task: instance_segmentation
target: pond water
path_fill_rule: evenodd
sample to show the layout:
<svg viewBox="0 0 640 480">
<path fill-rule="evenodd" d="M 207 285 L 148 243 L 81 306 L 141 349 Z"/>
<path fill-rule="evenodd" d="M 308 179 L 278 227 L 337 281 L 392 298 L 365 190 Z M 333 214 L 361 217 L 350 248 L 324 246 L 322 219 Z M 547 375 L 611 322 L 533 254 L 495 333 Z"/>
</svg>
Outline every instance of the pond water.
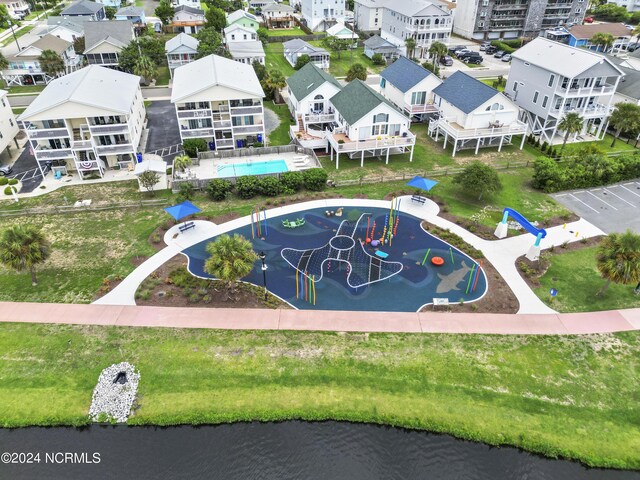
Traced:
<svg viewBox="0 0 640 480">
<path fill-rule="evenodd" d="M 457 440 L 449 436 L 370 425 L 333 422 L 311 423 L 293 421 L 281 423 L 242 423 L 216 426 L 155 428 L 151 427 L 93 426 L 82 430 L 67 428 L 0 430 L 0 450 L 4 452 L 40 452 L 42 461 L 37 464 L 17 465 L 0 463 L 0 479 L 84 479 L 88 478 L 139 479 L 295 479 L 322 480 L 335 479 L 364 480 L 381 479 L 494 480 L 507 479 L 530 480 L 639 480 L 640 472 L 588 469 L 577 463 L 543 458 L 511 448 L 492 448 L 485 445 Z M 93 453 L 99 453 L 100 463 L 44 463 L 45 452 L 72 452 L 94 460 Z"/>
</svg>

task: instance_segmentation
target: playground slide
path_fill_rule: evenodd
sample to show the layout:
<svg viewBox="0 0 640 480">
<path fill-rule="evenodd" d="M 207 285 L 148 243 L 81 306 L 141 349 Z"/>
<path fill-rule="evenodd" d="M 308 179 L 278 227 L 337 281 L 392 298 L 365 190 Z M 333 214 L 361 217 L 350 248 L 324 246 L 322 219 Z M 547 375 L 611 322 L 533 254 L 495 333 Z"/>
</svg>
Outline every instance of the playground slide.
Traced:
<svg viewBox="0 0 640 480">
<path fill-rule="evenodd" d="M 501 223 L 506 223 L 508 215 L 510 216 L 516 221 L 527 231 L 532 234 L 536 236 L 540 235 L 540 238 L 545 238 L 547 234 L 546 230 L 537 228 L 533 225 L 522 215 L 518 212 L 508 207 L 503 210 L 503 222 Z"/>
</svg>

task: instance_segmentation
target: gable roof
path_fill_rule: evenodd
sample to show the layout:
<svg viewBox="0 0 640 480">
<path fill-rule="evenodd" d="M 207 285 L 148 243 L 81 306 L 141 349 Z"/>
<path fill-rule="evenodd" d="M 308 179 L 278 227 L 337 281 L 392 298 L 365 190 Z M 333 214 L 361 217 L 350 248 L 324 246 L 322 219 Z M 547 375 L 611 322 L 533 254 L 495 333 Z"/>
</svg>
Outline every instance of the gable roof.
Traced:
<svg viewBox="0 0 640 480">
<path fill-rule="evenodd" d="M 390 83 L 399 90 L 404 93 L 408 91 L 424 79 L 433 74 L 415 62 L 401 55 L 397 60 L 390 65 L 381 72 L 380 76 Z"/>
<path fill-rule="evenodd" d="M 286 83 L 297 100 L 301 100 L 305 98 L 319 87 L 326 82 L 333 84 L 340 90 L 342 89 L 340 83 L 332 76 L 323 70 L 314 65 L 313 62 L 309 62 L 291 76 L 286 79 Z"/>
<path fill-rule="evenodd" d="M 434 89 L 433 93 L 467 114 L 471 112 L 484 103 L 499 93 L 497 90 L 470 76 L 460 71 L 457 71 Z"/>
<path fill-rule="evenodd" d="M 399 13 L 400 13 L 409 17 L 412 17 L 428 7 L 433 7 L 440 10 L 445 14 L 450 13 L 447 7 L 440 3 L 427 0 L 394 0 L 391 2 L 385 2 L 383 7 Z"/>
<path fill-rule="evenodd" d="M 176 36 L 168 40 L 165 44 L 165 52 L 169 53 L 182 46 L 185 46 L 195 51 L 198 48 L 199 42 L 196 38 L 189 35 L 185 33 L 181 33 Z"/>
<path fill-rule="evenodd" d="M 293 53 L 303 49 L 311 53 L 322 53 L 329 54 L 324 48 L 314 46 L 298 38 L 296 38 L 283 43 L 284 53 Z"/>
<path fill-rule="evenodd" d="M 240 24 L 232 24 L 224 29 L 224 34 L 226 35 L 236 30 L 240 30 L 247 33 L 252 34 L 256 34 L 256 31 L 253 29 Z"/>
<path fill-rule="evenodd" d="M 90 1 L 91 0 L 79 0 L 60 12 L 62 16 L 69 15 L 94 15 L 105 7 L 102 4 Z"/>
<path fill-rule="evenodd" d="M 144 8 L 135 6 L 127 6 L 122 8 L 121 8 L 116 12 L 116 16 L 133 16 L 142 17 L 144 14 Z"/>
<path fill-rule="evenodd" d="M 109 21 L 91 22 L 89 26 L 91 28 L 86 28 L 85 35 L 85 52 L 89 51 L 105 40 L 114 45 L 123 48 L 133 40 L 134 36 L 133 24 L 128 20 L 113 20 Z"/>
<path fill-rule="evenodd" d="M 180 12 L 186 12 L 191 14 L 196 15 L 204 16 L 204 10 L 198 8 L 192 7 L 185 5 L 180 5 L 177 7 L 175 7 L 174 11 L 174 15 Z"/>
<path fill-rule="evenodd" d="M 397 110 L 388 100 L 360 80 L 354 80 L 349 83 L 339 92 L 330 99 L 331 102 L 346 122 L 352 125 L 370 112 L 379 105 L 383 103 L 387 105 L 392 109 Z"/>
<path fill-rule="evenodd" d="M 290 13 L 295 11 L 294 8 L 289 5 L 285 4 L 280 4 L 272 3 L 262 8 L 262 12 L 264 12 L 277 11 L 285 13 Z"/>
<path fill-rule="evenodd" d="M 97 65 L 92 65 L 58 78 L 49 83 L 45 88 L 25 110 L 19 117 L 20 120 L 30 120 L 35 116 L 64 103 L 69 102 L 100 108 L 125 114 L 129 113 L 133 102 L 139 88 L 140 77 Z"/>
<path fill-rule="evenodd" d="M 233 58 L 251 56 L 265 56 L 264 48 L 261 41 L 238 41 L 234 42 L 228 42 L 227 47 Z"/>
<path fill-rule="evenodd" d="M 597 33 L 608 33 L 614 36 L 614 38 L 620 37 L 631 36 L 633 32 L 627 28 L 623 23 L 591 23 L 593 24 L 575 25 L 568 30 L 573 37 L 577 39 L 590 39 Z"/>
<path fill-rule="evenodd" d="M 606 62 L 621 73 L 623 73 L 604 56 L 588 49 L 574 47 L 541 37 L 538 37 L 514 52 L 511 57 L 525 61 L 549 71 L 571 78 L 576 76 L 594 66 Z"/>
<path fill-rule="evenodd" d="M 30 46 L 37 48 L 43 51 L 46 50 L 52 50 L 59 54 L 63 52 L 73 44 L 70 42 L 50 34 L 47 34 L 42 37 L 31 44 Z"/>
<path fill-rule="evenodd" d="M 84 22 L 77 19 L 56 16 L 54 17 L 50 17 L 47 21 L 47 25 L 40 29 L 37 34 L 45 34 L 52 31 L 58 27 L 66 29 L 77 34 L 82 35 L 84 31 Z"/>
<path fill-rule="evenodd" d="M 349 35 L 355 38 L 359 37 L 351 30 L 342 23 L 337 23 L 331 27 L 326 31 L 327 35 L 332 36 L 345 36 Z"/>
<path fill-rule="evenodd" d="M 229 25 L 244 17 L 245 17 L 256 22 L 257 22 L 257 18 L 253 15 L 248 13 L 248 12 L 241 10 L 237 10 L 227 15 L 227 25 Z"/>
<path fill-rule="evenodd" d="M 376 35 L 370 37 L 364 41 L 364 46 L 369 48 L 373 50 L 380 48 L 390 48 L 397 49 L 396 45 L 395 45 L 376 34 Z"/>
<path fill-rule="evenodd" d="M 252 66 L 216 55 L 209 55 L 188 64 L 178 67 L 174 73 L 173 85 L 171 99 L 173 103 L 179 102 L 185 98 L 215 86 L 222 86 L 230 89 L 237 90 L 260 97 L 264 97 L 264 92 Z"/>
<path fill-rule="evenodd" d="M 640 100 L 640 70 L 636 68 L 632 68 L 625 59 L 613 56 L 609 56 L 610 61 L 619 67 L 625 74 L 621 79 L 616 89 L 616 93 L 638 100 Z"/>
</svg>

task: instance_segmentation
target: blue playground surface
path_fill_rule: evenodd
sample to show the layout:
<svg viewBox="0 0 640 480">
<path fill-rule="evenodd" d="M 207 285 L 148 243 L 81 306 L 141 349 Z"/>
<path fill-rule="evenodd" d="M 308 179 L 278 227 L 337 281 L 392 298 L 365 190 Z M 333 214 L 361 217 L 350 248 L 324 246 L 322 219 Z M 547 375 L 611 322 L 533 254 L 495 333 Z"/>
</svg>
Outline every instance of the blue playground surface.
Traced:
<svg viewBox="0 0 640 480">
<path fill-rule="evenodd" d="M 380 245 L 376 248 L 362 245 L 375 220 L 376 226 L 374 238 L 381 238 L 389 209 L 362 207 L 343 207 L 341 216 L 326 216 L 326 208 L 311 209 L 273 218 L 267 217 L 267 228 L 261 223 L 261 236 L 252 237 L 252 226 L 248 225 L 226 232 L 230 235 L 239 234 L 252 241 L 255 252 L 265 251 L 267 266 L 267 285 L 270 292 L 300 309 L 415 312 L 435 298 L 448 298 L 450 303 L 473 301 L 483 296 L 487 288 L 487 281 L 483 270 L 469 281 L 472 268 L 477 268 L 475 260 L 422 229 L 419 218 L 399 212 L 396 234 L 389 245 Z M 189 271 L 196 276 L 211 278 L 203 269 L 207 255 L 205 247 L 214 237 L 186 249 L 182 252 L 189 257 Z M 260 260 L 243 280 L 259 286 L 264 285 Z M 304 219 L 304 224 L 294 228 L 285 228 L 282 221 Z M 444 260 L 443 266 L 434 266 L 430 261 L 436 255 Z M 427 260 L 421 265 L 428 248 L 430 252 Z"/>
</svg>

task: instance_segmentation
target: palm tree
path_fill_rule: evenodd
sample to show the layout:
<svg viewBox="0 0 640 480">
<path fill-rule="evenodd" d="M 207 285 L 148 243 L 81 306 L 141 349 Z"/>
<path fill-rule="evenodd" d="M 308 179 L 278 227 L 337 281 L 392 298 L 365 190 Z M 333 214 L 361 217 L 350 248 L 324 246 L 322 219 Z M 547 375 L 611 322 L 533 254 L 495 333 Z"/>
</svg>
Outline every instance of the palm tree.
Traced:
<svg viewBox="0 0 640 480">
<path fill-rule="evenodd" d="M 205 272 L 215 277 L 232 290 L 236 282 L 250 273 L 254 264 L 258 257 L 253 250 L 251 242 L 241 235 L 235 234 L 231 236 L 224 234 L 214 241 L 207 244 L 206 250 L 211 256 L 206 260 L 204 268 Z"/>
<path fill-rule="evenodd" d="M 440 42 L 436 41 L 431 44 L 428 53 L 432 56 L 434 71 L 436 66 L 441 58 L 448 53 L 448 49 L 446 45 Z"/>
<path fill-rule="evenodd" d="M 286 86 L 286 80 L 284 76 L 280 70 L 273 69 L 268 72 L 265 81 L 265 85 L 268 89 L 272 91 L 274 96 L 274 102 L 279 103 L 280 94 L 280 90 Z"/>
<path fill-rule="evenodd" d="M 187 155 L 179 155 L 174 158 L 173 165 L 174 169 L 179 171 L 184 172 L 186 168 L 192 165 L 192 161 L 190 157 Z"/>
<path fill-rule="evenodd" d="M 0 262 L 7 267 L 20 272 L 27 270 L 31 273 L 32 285 L 36 286 L 37 282 L 35 266 L 44 262 L 49 258 L 51 251 L 51 246 L 49 241 L 45 238 L 40 229 L 33 225 L 14 225 L 5 229 L 0 240 Z"/>
<path fill-rule="evenodd" d="M 633 29 L 632 35 L 636 36 L 636 44 L 640 42 L 640 24 Z"/>
<path fill-rule="evenodd" d="M 590 42 L 598 47 L 602 47 L 602 51 L 605 52 L 612 47 L 615 39 L 611 34 L 602 32 L 597 32 L 599 33 L 594 34 Z"/>
<path fill-rule="evenodd" d="M 133 74 L 143 77 L 145 83 L 148 84 L 152 80 L 156 73 L 156 66 L 149 56 L 144 55 L 140 55 L 136 60 L 133 69 Z"/>
<path fill-rule="evenodd" d="M 4 70 L 8 69 L 9 64 L 5 56 L 0 52 L 0 70 Z"/>
<path fill-rule="evenodd" d="M 605 284 L 597 294 L 599 297 L 603 294 L 612 282 L 618 284 L 628 285 L 640 282 L 640 236 L 628 230 L 624 233 L 613 233 L 604 238 L 599 245 L 596 256 L 597 267 L 602 277 L 606 280 Z"/>
<path fill-rule="evenodd" d="M 348 83 L 356 79 L 363 80 L 361 81 L 366 81 L 367 77 L 367 70 L 365 66 L 359 63 L 354 63 L 349 69 L 347 73 L 346 80 Z"/>
<path fill-rule="evenodd" d="M 46 74 L 50 76 L 55 77 L 65 72 L 65 63 L 61 56 L 52 50 L 44 50 L 38 58 L 38 61 L 42 69 Z"/>
<path fill-rule="evenodd" d="M 609 124 L 616 130 L 616 134 L 613 139 L 610 147 L 614 147 L 616 141 L 622 132 L 630 132 L 637 131 L 640 126 L 640 106 L 629 103 L 617 103 L 609 119 Z"/>
<path fill-rule="evenodd" d="M 560 152 L 562 153 L 571 134 L 580 132 L 583 126 L 584 121 L 582 117 L 576 112 L 571 112 L 566 114 L 560 121 L 557 126 L 558 130 L 564 131 L 565 133 L 562 146 Z"/>
<path fill-rule="evenodd" d="M 414 51 L 416 46 L 416 40 L 412 37 L 410 37 L 405 40 L 405 44 L 407 52 L 407 56 L 411 59 L 413 56 Z"/>
</svg>

